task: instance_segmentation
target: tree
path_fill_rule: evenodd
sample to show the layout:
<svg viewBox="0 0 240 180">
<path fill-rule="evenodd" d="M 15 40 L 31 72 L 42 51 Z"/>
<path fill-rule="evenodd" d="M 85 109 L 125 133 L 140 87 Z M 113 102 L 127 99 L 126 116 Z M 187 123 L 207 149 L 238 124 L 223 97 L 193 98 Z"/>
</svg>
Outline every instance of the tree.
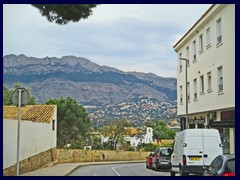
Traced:
<svg viewBox="0 0 240 180">
<path fill-rule="evenodd" d="M 160 141 L 162 139 L 174 139 L 176 132 L 172 130 L 167 128 L 166 126 L 166 122 L 161 120 L 160 121 L 150 122 L 146 122 L 146 126 L 152 127 L 153 129 L 153 138 L 157 140 L 158 141 Z"/>
<path fill-rule="evenodd" d="M 129 122 L 127 120 L 123 119 L 118 119 L 120 120 L 115 120 L 111 122 L 110 123 L 109 125 L 104 127 L 103 134 L 104 136 L 108 136 L 111 141 L 111 148 L 112 150 L 116 150 L 116 147 L 118 143 L 122 140 L 124 135 L 128 135 L 130 134 L 130 130 L 125 127 L 129 127 Z"/>
<path fill-rule="evenodd" d="M 12 105 L 12 99 L 11 101 L 13 90 L 9 90 L 5 84 L 3 87 L 3 104 L 6 105 Z"/>
<path fill-rule="evenodd" d="M 81 20 L 81 19 L 85 19 L 92 15 L 92 8 L 94 8 L 98 5 L 94 4 L 33 4 L 31 5 L 38 9 L 43 17 L 44 16 L 47 18 L 49 22 L 54 22 L 60 25 L 64 25 L 70 22 L 70 21 L 75 22 L 77 22 Z"/>
<path fill-rule="evenodd" d="M 12 95 L 15 89 L 19 88 L 20 86 L 21 88 L 21 83 L 19 82 L 14 85 L 14 89 L 10 89 L 12 90 L 8 89 L 8 88 L 4 83 L 3 88 L 3 104 L 6 105 L 13 105 L 12 100 Z M 26 104 L 29 105 L 35 105 L 36 103 L 35 96 L 34 98 L 31 94 L 30 96 L 30 99 L 28 103 Z M 25 87 L 25 88 L 28 92 L 30 89 L 29 87 Z"/>
<path fill-rule="evenodd" d="M 51 99 L 46 102 L 46 104 L 52 104 L 57 105 L 57 120 L 58 118 L 57 127 L 57 147 L 62 148 L 66 146 L 68 144 L 76 144 L 76 142 L 82 142 L 79 144 L 83 144 L 83 140 L 89 138 L 87 138 L 90 131 L 90 119 L 86 110 L 83 106 L 78 104 L 75 100 L 70 97 L 65 98 L 61 97 L 60 99 Z"/>
</svg>

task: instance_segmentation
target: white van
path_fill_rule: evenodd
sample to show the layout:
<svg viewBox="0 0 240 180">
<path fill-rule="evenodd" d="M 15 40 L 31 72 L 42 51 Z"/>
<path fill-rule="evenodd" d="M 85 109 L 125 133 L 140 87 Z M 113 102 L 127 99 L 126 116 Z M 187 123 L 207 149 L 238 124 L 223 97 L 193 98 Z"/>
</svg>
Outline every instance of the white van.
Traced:
<svg viewBox="0 0 240 180">
<path fill-rule="evenodd" d="M 219 132 L 215 129 L 186 129 L 186 130 L 179 132 L 176 134 L 173 146 L 173 152 L 171 156 L 171 176 L 175 176 L 175 173 L 180 173 L 182 176 L 189 175 L 189 173 L 198 174 L 202 174 L 204 170 L 202 166 L 208 167 L 214 158 L 223 153 L 222 144 Z"/>
</svg>

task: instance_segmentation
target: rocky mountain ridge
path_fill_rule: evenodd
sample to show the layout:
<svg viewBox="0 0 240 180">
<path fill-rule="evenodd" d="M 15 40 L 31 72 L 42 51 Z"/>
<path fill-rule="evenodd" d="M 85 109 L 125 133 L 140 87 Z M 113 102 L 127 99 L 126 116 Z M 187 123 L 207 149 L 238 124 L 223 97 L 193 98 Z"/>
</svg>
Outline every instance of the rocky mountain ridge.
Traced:
<svg viewBox="0 0 240 180">
<path fill-rule="evenodd" d="M 18 55 L 11 54 L 3 57 L 3 81 L 7 86 L 12 87 L 14 83 L 21 82 L 22 86 L 26 86 L 30 87 L 30 93 L 34 96 L 39 103 L 44 103 L 49 99 L 69 96 L 73 98 L 78 102 L 85 105 L 100 105 L 117 104 L 123 102 L 128 102 L 135 101 L 142 98 L 154 99 L 160 102 L 167 102 L 176 100 L 176 78 L 168 78 L 160 77 L 154 74 L 148 73 L 128 72 L 124 72 L 117 69 L 105 66 L 101 66 L 87 59 L 73 56 L 63 56 L 62 58 L 50 57 L 40 58 L 32 57 L 28 57 L 22 54 Z"/>
</svg>

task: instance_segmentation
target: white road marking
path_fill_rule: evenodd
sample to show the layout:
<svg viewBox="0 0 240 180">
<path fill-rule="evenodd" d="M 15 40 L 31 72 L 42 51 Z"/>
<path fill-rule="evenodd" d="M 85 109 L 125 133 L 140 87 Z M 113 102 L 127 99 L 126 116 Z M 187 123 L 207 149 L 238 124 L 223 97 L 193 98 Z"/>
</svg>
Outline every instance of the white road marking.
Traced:
<svg viewBox="0 0 240 180">
<path fill-rule="evenodd" d="M 114 167 L 112 167 L 112 170 L 119 176 L 121 175 L 116 171 Z"/>
</svg>

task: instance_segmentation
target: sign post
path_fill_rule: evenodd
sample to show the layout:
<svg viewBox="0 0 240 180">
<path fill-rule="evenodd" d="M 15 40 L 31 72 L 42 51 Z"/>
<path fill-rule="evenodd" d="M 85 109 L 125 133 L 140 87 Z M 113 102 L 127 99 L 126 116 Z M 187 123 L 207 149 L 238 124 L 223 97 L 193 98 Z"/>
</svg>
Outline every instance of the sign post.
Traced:
<svg viewBox="0 0 240 180">
<path fill-rule="evenodd" d="M 25 88 L 18 88 L 13 92 L 12 97 L 12 103 L 18 106 L 18 122 L 17 139 L 17 168 L 16 175 L 19 176 L 19 165 L 20 149 L 20 124 L 21 120 L 20 122 L 21 116 L 21 106 L 26 105 L 29 101 L 30 100 L 29 93 Z"/>
</svg>

